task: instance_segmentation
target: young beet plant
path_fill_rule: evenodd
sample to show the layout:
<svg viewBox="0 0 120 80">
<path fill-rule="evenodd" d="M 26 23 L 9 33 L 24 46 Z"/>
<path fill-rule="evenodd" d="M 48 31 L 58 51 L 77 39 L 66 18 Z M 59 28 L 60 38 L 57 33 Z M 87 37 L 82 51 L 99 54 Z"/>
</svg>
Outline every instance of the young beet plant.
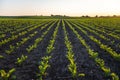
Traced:
<svg viewBox="0 0 120 80">
<path fill-rule="evenodd" d="M 15 47 L 15 46 L 10 45 L 9 48 L 9 50 L 5 50 L 6 53 L 9 54 L 10 54 L 14 51 Z"/>
<path fill-rule="evenodd" d="M 1 33 L 0 38 L 4 38 L 6 35 L 7 34 L 2 34 Z"/>
<path fill-rule="evenodd" d="M 119 77 L 114 73 L 109 74 L 112 76 L 112 80 L 119 80 Z"/>
<path fill-rule="evenodd" d="M 95 61 L 101 68 L 105 73 L 106 76 L 109 76 L 111 71 L 110 68 L 105 67 L 105 64 L 103 59 L 97 58 L 96 57 Z"/>
<path fill-rule="evenodd" d="M 41 39 L 43 38 L 37 38 L 34 43 L 35 44 L 31 45 L 27 48 L 26 49 L 29 54 L 33 49 L 37 48 L 38 43 L 43 40 Z"/>
<path fill-rule="evenodd" d="M 21 58 L 17 58 L 17 60 L 16 64 L 20 65 L 29 57 L 22 55 Z"/>
<path fill-rule="evenodd" d="M 5 57 L 1 55 L 0 54 L 0 59 L 3 59 Z"/>
<path fill-rule="evenodd" d="M 11 80 L 13 80 L 17 77 L 16 76 L 12 76 L 13 72 L 15 72 L 15 68 L 12 68 L 12 69 L 8 71 L 8 73 L 4 70 L 0 70 L 0 75 L 1 73 L 0 78 L 0 80 L 10 80 L 11 77 Z"/>
<path fill-rule="evenodd" d="M 50 45 L 48 45 L 47 50 L 46 49 L 47 53 L 51 53 L 54 48 L 54 45 L 53 47 L 55 40 L 50 40 Z"/>
<path fill-rule="evenodd" d="M 46 71 L 48 67 L 50 67 L 49 63 L 48 65 L 49 59 L 52 57 L 50 56 L 45 56 L 47 57 L 43 57 L 41 62 L 40 63 L 39 68 L 38 66 L 40 73 L 38 73 L 39 80 L 43 80 L 43 76 L 44 78 L 47 74 Z"/>
</svg>

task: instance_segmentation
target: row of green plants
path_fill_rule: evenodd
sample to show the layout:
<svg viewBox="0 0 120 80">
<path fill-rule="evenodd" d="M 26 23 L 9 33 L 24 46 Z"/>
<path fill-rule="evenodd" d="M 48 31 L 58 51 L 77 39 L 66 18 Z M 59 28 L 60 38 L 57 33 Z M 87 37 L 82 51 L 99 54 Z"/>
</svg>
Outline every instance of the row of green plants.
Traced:
<svg viewBox="0 0 120 80">
<path fill-rule="evenodd" d="M 98 25 L 95 26 L 95 25 L 90 26 L 89 24 L 83 22 L 82 24 L 86 26 L 88 29 L 88 27 L 92 29 L 90 30 L 96 31 L 96 34 L 97 32 L 102 39 L 102 35 L 101 37 L 102 34 L 105 38 L 106 37 L 107 42 L 111 42 L 109 43 L 113 45 L 115 42 L 116 44 L 116 40 L 120 40 L 120 36 L 119 36 L 116 34 L 113 35 L 112 33 L 109 33 L 105 31 L 107 29 L 103 30 L 100 28 L 99 27 L 97 28 Z M 104 26 L 103 28 L 105 28 Z M 114 32 L 113 30 L 112 32 Z M 81 22 L 80 21 L 80 23 L 81 23 Z M 118 47 L 119 47 L 119 46 L 118 45 Z"/>
<path fill-rule="evenodd" d="M 8 71 L 7 71 L 3 69 L 0 70 L 0 80 L 16 80 L 16 75 L 15 77 L 14 73 L 16 70 L 17 69 L 13 68 L 11 69 Z M 34 33 L 30 34 L 29 35 L 27 38 L 22 38 L 21 41 L 16 43 L 16 46 L 14 46 L 10 45 L 10 49 L 7 51 L 12 51 L 17 48 L 19 48 L 19 46 L 20 46 L 26 42 L 28 40 L 34 36 L 39 32 L 35 31 Z M 21 57 L 17 58 L 16 62 L 14 63 L 20 66 L 24 63 L 22 62 L 25 62 L 28 57 L 29 56 L 26 56 L 22 54 Z M 4 58 L 1 54 L 0 56 L 0 59 Z M 43 27 L 42 29 L 44 29 Z M 47 25 L 46 24 L 46 26 L 47 26 Z"/>
<path fill-rule="evenodd" d="M 6 55 L 7 54 L 10 54 L 20 47 L 21 46 L 25 44 L 23 43 L 25 43 L 39 32 L 35 31 L 34 33 L 28 35 L 28 37 L 22 38 L 21 41 L 17 42 L 16 45 L 11 45 L 10 44 L 9 49 L 5 50 Z"/>
<path fill-rule="evenodd" d="M 76 63 L 74 59 L 74 52 L 72 51 L 72 47 L 71 43 L 68 38 L 68 34 L 65 27 L 64 21 L 62 19 L 62 25 L 64 32 L 65 39 L 64 37 L 65 41 L 65 44 L 67 48 L 67 55 L 66 56 L 69 61 L 70 64 L 68 65 L 68 69 L 70 72 L 73 78 L 76 78 L 81 76 L 82 77 L 86 76 L 85 75 L 84 73 L 80 73 L 77 71 L 77 67 Z"/>
<path fill-rule="evenodd" d="M 10 45 L 9 49 L 4 51 L 6 52 L 4 53 L 11 54 L 14 50 L 18 49 L 21 45 L 25 45 L 23 44 L 25 43 L 30 39 L 35 36 L 38 32 L 39 31 L 34 31 L 34 33 L 28 35 L 28 37 L 22 38 L 21 41 L 17 42 L 16 45 Z M 41 30 L 47 27 L 47 25 L 51 24 L 49 23 L 50 24 L 46 24 L 46 26 L 41 27 L 42 29 Z M 35 41 L 38 42 L 38 39 Z M 34 46 L 31 47 L 32 50 L 32 47 L 36 47 Z M 22 32 L 21 35 L 23 35 Z"/>
<path fill-rule="evenodd" d="M 47 75 L 47 69 L 50 68 L 49 60 L 50 60 L 52 56 L 50 56 L 50 55 L 55 48 L 54 47 L 55 42 L 58 31 L 59 26 L 60 24 L 60 20 L 57 24 L 57 25 L 54 31 L 50 41 L 49 42 L 49 43 L 46 49 L 46 56 L 42 57 L 42 60 L 40 61 L 40 65 L 38 66 L 39 70 L 38 76 L 38 80 L 44 80 L 44 77 L 48 76 Z"/>
<path fill-rule="evenodd" d="M 97 36 L 98 36 L 102 39 L 107 41 L 111 41 L 111 40 L 107 38 L 102 34 L 100 34 L 96 31 L 91 29 L 87 26 L 84 26 L 76 22 L 77 23 L 74 23 L 70 22 L 74 25 L 77 25 L 83 28 L 84 28 L 90 32 L 96 35 Z"/>
<path fill-rule="evenodd" d="M 120 39 L 120 35 L 116 33 L 117 31 L 120 32 L 119 24 L 120 25 L 119 19 L 107 19 L 109 20 L 104 21 L 106 20 L 102 20 L 102 22 L 100 21 L 99 20 L 94 22 L 93 25 L 97 26 L 100 30 L 101 29 L 110 36 L 111 36 L 117 39 Z M 99 21 L 99 25 L 98 23 Z M 113 30 L 114 30 L 114 31 L 113 32 Z"/>
<path fill-rule="evenodd" d="M 120 61 L 120 54 L 116 52 L 110 47 L 102 43 L 101 42 L 101 41 L 97 39 L 93 36 L 89 36 L 91 40 L 92 40 L 97 43 L 100 47 L 102 49 L 106 51 L 115 59 L 119 61 Z"/>
<path fill-rule="evenodd" d="M 22 20 L 18 20 L 8 19 L 1 19 L 0 22 L 0 27 L 1 33 L 0 34 L 3 33 L 9 33 L 16 30 L 20 28 L 24 28 L 23 27 L 31 25 L 31 21 Z M 33 22 L 33 21 L 32 20 L 32 22 Z"/>
<path fill-rule="evenodd" d="M 28 48 L 26 48 L 27 52 L 30 53 L 33 49 L 37 48 L 38 44 L 42 41 L 45 36 L 45 34 L 46 36 L 49 31 L 53 26 L 56 22 L 56 21 L 50 25 L 45 32 L 43 32 L 41 36 L 39 38 L 35 39 L 34 44 L 28 46 Z M 46 26 L 45 25 L 45 27 L 46 27 Z"/>
<path fill-rule="evenodd" d="M 12 35 L 11 37 L 4 39 L 0 41 L 0 46 L 1 46 L 13 40 L 17 39 L 17 38 L 22 36 L 33 30 L 34 30 L 40 27 L 40 26 L 41 25 L 44 25 L 42 24 L 36 26 L 34 26 L 30 28 L 25 31 L 23 31 L 15 35 Z"/>
<path fill-rule="evenodd" d="M 103 31 L 100 29 L 95 28 L 95 25 L 94 27 L 89 25 L 86 23 L 85 24 L 83 20 L 83 22 L 81 21 L 82 22 L 76 21 L 76 22 L 72 20 L 71 22 L 74 22 L 79 26 L 86 29 L 87 30 L 92 33 L 96 35 L 96 36 L 102 38 L 100 39 L 104 39 L 102 40 L 106 42 L 104 44 L 108 45 L 107 44 L 107 43 L 111 45 L 111 46 L 115 46 L 116 48 L 120 48 L 119 45 L 120 43 L 117 43 L 116 45 L 116 40 L 114 38 L 110 38 L 109 34 L 108 36 L 106 32 L 105 34 L 105 31 Z"/>
<path fill-rule="evenodd" d="M 36 23 L 31 24 L 31 25 L 20 28 L 15 31 L 12 31 L 11 34 L 15 34 L 21 32 L 21 31 L 25 31 L 34 26 L 40 26 L 40 24 L 46 24 L 48 22 L 46 21 L 36 21 Z"/>
<path fill-rule="evenodd" d="M 96 63 L 101 69 L 102 70 L 104 71 L 106 77 L 107 76 L 111 76 L 112 78 L 112 80 L 119 80 L 119 79 L 118 75 L 113 72 L 111 72 L 110 68 L 106 67 L 105 64 L 104 60 L 98 57 L 99 54 L 90 48 L 90 47 L 82 37 L 75 29 L 76 28 L 73 28 L 70 24 L 70 22 L 69 24 L 66 20 L 66 22 L 69 26 L 71 30 L 72 30 L 75 35 L 76 33 L 77 38 L 79 39 L 83 46 L 85 46 L 87 51 L 88 51 L 88 53 L 93 60 L 94 58 L 94 60 Z"/>
<path fill-rule="evenodd" d="M 110 36 L 116 39 L 119 39 L 120 41 L 120 36 L 118 34 L 114 33 L 116 31 L 113 31 L 115 28 L 116 30 L 116 26 L 114 29 L 113 28 L 114 26 L 112 23 L 112 22 L 106 25 L 105 26 L 106 22 L 102 22 L 102 25 L 98 23 L 101 21 L 99 19 L 97 23 L 96 21 L 94 22 L 93 20 L 91 24 L 91 20 L 87 21 L 82 21 L 82 25 L 83 24 L 90 27 L 90 28 L 95 30 L 100 33 L 103 33 L 105 35 Z M 108 29 L 113 29 L 111 31 Z M 102 21 L 104 21 L 103 19 Z M 118 21 L 117 20 L 117 22 L 118 22 Z M 80 21 L 80 23 L 81 23 L 81 22 Z M 109 26 L 109 24 L 110 24 L 110 25 Z M 115 23 L 115 25 L 116 25 L 116 24 Z M 111 27 L 111 25 L 112 25 L 112 26 Z M 119 30 L 119 29 L 118 28 L 118 30 Z"/>
<path fill-rule="evenodd" d="M 1 30 L 0 34 L 4 34 L 2 33 L 8 34 L 6 33 L 13 34 L 18 33 L 23 30 L 26 30 L 31 27 L 45 22 L 49 21 L 51 20 L 31 20 L 25 19 L 27 20 L 23 19 L 19 20 L 21 19 L 3 19 L 1 20 L 0 21 L 0 30 Z"/>
<path fill-rule="evenodd" d="M 20 20 L 16 20 L 15 22 L 16 22 L 18 23 L 15 23 L 19 25 L 14 25 L 14 21 L 13 24 L 11 23 L 7 23 L 6 20 L 2 20 L 4 21 L 3 25 L 1 22 L 0 26 L 1 24 L 0 29 L 2 25 L 3 27 L 2 31 L 0 31 L 1 32 L 3 31 L 3 32 L 4 33 L 0 33 L 0 46 L 2 46 L 4 44 L 8 43 L 8 42 L 13 40 L 17 38 L 19 38 L 17 37 L 25 34 L 26 34 L 28 29 L 37 25 L 39 26 L 40 23 L 41 25 L 46 22 L 48 22 L 43 20 L 34 22 L 34 20 L 30 21 L 32 20 L 29 21 L 28 19 L 27 21 L 23 20 L 24 21 Z M 7 32 L 4 32 L 4 28 L 6 28 L 7 31 L 8 28 L 13 29 L 15 30 L 11 30 Z M 12 22 L 12 21 L 13 20 L 9 21 Z M 15 26 L 12 26 L 13 25 Z"/>
<path fill-rule="evenodd" d="M 110 33 L 112 33 L 114 35 L 120 36 L 116 33 L 119 32 L 120 32 L 120 26 L 119 28 L 120 22 L 119 21 L 120 19 L 118 18 L 114 19 L 116 18 L 105 18 L 107 19 L 103 18 L 105 19 L 94 19 L 86 21 L 83 21 L 86 23 L 92 26 L 94 26 L 98 28 L 99 29 L 100 29 L 105 32 L 109 34 Z M 90 22 L 93 21 L 92 23 Z M 114 31 L 113 32 L 113 30 L 114 30 Z"/>
<path fill-rule="evenodd" d="M 55 29 L 55 30 L 52 37 L 51 36 L 52 39 L 50 41 L 48 46 L 46 50 L 48 54 L 52 52 L 54 48 L 54 44 L 56 39 L 56 37 L 58 30 L 60 22 L 61 21 L 59 21 L 56 28 Z"/>
<path fill-rule="evenodd" d="M 120 60 L 120 54 L 119 54 L 116 52 L 110 47 L 109 47 L 101 42 L 101 41 L 97 39 L 93 36 L 88 36 L 90 35 L 86 32 L 88 31 L 83 30 L 80 26 L 75 25 L 76 27 L 86 35 L 92 40 L 100 46 L 100 48 L 108 52 L 111 56 L 117 60 Z"/>
</svg>

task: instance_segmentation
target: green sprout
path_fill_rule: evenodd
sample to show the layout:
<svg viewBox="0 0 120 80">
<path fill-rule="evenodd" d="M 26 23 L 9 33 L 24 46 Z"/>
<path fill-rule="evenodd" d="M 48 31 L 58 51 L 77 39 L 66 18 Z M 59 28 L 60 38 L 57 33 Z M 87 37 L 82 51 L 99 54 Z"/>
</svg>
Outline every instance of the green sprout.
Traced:
<svg viewBox="0 0 120 80">
<path fill-rule="evenodd" d="M 13 69 L 9 70 L 8 74 L 5 70 L 0 70 L 1 75 L 0 78 L 0 79 L 5 80 L 9 80 L 9 79 L 11 76 L 14 71 L 15 73 L 15 68 L 11 68 Z M 15 78 L 15 77 L 14 76 L 14 78 Z"/>
</svg>

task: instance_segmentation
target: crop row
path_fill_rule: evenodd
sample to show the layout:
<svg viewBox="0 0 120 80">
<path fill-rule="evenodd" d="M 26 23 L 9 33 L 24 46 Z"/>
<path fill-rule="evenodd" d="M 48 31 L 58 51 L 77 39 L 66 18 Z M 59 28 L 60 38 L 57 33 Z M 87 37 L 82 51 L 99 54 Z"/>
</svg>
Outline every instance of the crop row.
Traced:
<svg viewBox="0 0 120 80">
<path fill-rule="evenodd" d="M 68 34 L 65 27 L 64 21 L 62 19 L 62 23 L 65 37 L 65 44 L 67 48 L 67 55 L 66 56 L 69 61 L 68 70 L 69 68 L 70 73 L 71 73 L 73 78 L 75 78 L 81 76 L 85 76 L 85 74 L 83 73 L 78 73 L 77 71 L 77 67 L 76 63 L 74 59 L 74 54 L 72 50 L 72 47 L 71 43 L 68 38 Z"/>
<path fill-rule="evenodd" d="M 108 52 L 111 56 L 117 60 L 120 60 L 120 55 L 114 51 L 111 47 L 109 47 L 101 42 L 101 41 L 97 39 L 93 36 L 89 36 L 89 34 L 79 26 L 78 26 L 75 24 L 74 24 L 77 28 L 78 29 L 84 33 L 86 35 L 92 40 L 100 46 L 100 48 L 101 48 Z"/>
<path fill-rule="evenodd" d="M 44 80 L 44 77 L 48 76 L 47 75 L 47 69 L 50 67 L 49 63 L 49 59 L 50 60 L 52 56 L 50 55 L 55 48 L 54 46 L 56 38 L 58 31 L 58 30 L 60 23 L 60 19 L 59 22 L 58 22 L 56 27 L 51 38 L 52 38 L 49 42 L 49 43 L 46 49 L 46 56 L 42 57 L 42 60 L 40 61 L 40 65 L 38 66 L 39 70 L 39 75 L 38 73 L 39 80 Z"/>
<path fill-rule="evenodd" d="M 92 49 L 90 47 L 82 37 L 79 33 L 78 35 L 78 33 L 71 25 L 71 24 L 66 21 L 67 23 L 74 33 L 74 35 L 75 33 L 77 37 L 80 41 L 86 48 L 86 50 L 87 50 L 89 55 L 93 58 L 97 65 L 98 64 L 100 67 L 104 72 L 106 76 L 110 76 L 114 79 L 112 80 L 119 80 L 119 77 L 113 72 L 111 72 L 110 68 L 106 67 L 105 64 L 104 60 L 98 57 L 98 53 L 96 52 Z"/>
</svg>

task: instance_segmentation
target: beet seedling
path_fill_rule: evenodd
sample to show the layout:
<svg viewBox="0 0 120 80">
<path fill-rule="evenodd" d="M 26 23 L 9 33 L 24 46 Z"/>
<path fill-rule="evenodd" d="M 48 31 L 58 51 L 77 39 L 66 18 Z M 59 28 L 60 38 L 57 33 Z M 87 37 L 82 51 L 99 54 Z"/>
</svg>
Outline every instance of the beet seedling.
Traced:
<svg viewBox="0 0 120 80">
<path fill-rule="evenodd" d="M 21 65 L 27 58 L 27 56 L 22 55 L 21 58 L 17 58 L 17 60 L 16 64 Z"/>
<path fill-rule="evenodd" d="M 0 76 L 0 80 L 9 80 L 9 79 L 11 76 L 14 71 L 15 73 L 15 68 L 12 68 L 12 69 L 8 71 L 8 73 L 4 70 L 0 70 L 1 75 Z"/>
<path fill-rule="evenodd" d="M 109 74 L 112 76 L 112 80 L 119 80 L 119 77 L 114 73 Z"/>
<path fill-rule="evenodd" d="M 38 74 L 39 80 L 42 80 L 43 76 L 46 76 L 46 71 L 48 67 L 50 67 L 49 63 L 48 65 L 49 59 L 52 57 L 50 56 L 45 56 L 47 57 L 43 57 L 41 62 L 40 63 L 39 68 L 38 66 L 40 73 Z"/>
<path fill-rule="evenodd" d="M 0 54 L 0 59 L 3 59 L 5 57 L 1 55 Z"/>
</svg>

